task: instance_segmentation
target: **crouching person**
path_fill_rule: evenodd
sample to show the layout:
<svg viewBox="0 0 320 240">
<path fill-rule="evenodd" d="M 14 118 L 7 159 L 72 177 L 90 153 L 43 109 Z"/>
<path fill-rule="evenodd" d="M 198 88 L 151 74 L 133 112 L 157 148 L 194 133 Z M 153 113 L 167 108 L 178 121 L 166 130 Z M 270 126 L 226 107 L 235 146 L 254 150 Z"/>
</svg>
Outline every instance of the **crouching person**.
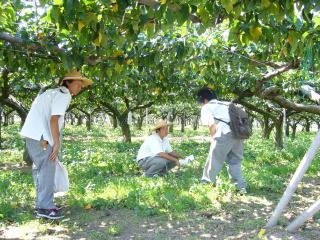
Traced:
<svg viewBox="0 0 320 240">
<path fill-rule="evenodd" d="M 153 129 L 155 132 L 147 138 L 141 146 L 138 153 L 137 157 L 137 161 L 140 168 L 144 170 L 143 176 L 148 177 L 155 177 L 162 176 L 168 172 L 168 171 L 176 166 L 180 166 L 179 159 L 183 159 L 187 157 L 174 152 L 173 152 L 172 148 L 167 137 L 168 133 L 168 126 L 172 125 L 172 123 L 168 123 L 161 119 L 157 121 L 156 125 Z"/>
<path fill-rule="evenodd" d="M 48 219 L 58 219 L 64 217 L 59 213 L 60 208 L 53 203 L 54 193 L 54 184 L 56 165 L 56 161 L 61 143 L 60 136 L 64 121 L 64 116 L 72 97 L 76 95 L 80 92 L 81 88 L 92 84 L 92 81 L 81 76 L 79 72 L 73 71 L 62 77 L 58 88 L 48 90 L 37 96 L 33 102 L 20 134 L 26 138 L 26 147 L 29 155 L 33 163 L 32 170 L 36 192 L 36 199 L 35 208 L 37 216 L 44 217 Z"/>
</svg>

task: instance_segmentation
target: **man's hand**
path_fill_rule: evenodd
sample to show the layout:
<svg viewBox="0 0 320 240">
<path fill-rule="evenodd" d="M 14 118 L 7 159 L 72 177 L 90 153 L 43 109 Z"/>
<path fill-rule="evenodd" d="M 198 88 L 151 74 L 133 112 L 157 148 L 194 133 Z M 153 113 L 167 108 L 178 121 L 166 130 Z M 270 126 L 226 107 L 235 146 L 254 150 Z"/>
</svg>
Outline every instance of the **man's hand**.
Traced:
<svg viewBox="0 0 320 240">
<path fill-rule="evenodd" d="M 49 157 L 49 160 L 54 161 L 55 161 L 55 160 L 57 157 L 59 152 L 60 144 L 59 142 L 54 144 L 52 152 Z"/>
<path fill-rule="evenodd" d="M 60 133 L 59 132 L 59 128 L 58 121 L 60 117 L 60 115 L 52 115 L 50 120 L 50 124 L 51 132 L 54 144 L 52 152 L 49 157 L 49 161 L 50 160 L 54 161 L 58 155 L 60 146 L 60 142 L 59 137 Z"/>
<path fill-rule="evenodd" d="M 180 161 L 178 160 L 175 162 L 178 168 L 180 168 Z"/>
</svg>

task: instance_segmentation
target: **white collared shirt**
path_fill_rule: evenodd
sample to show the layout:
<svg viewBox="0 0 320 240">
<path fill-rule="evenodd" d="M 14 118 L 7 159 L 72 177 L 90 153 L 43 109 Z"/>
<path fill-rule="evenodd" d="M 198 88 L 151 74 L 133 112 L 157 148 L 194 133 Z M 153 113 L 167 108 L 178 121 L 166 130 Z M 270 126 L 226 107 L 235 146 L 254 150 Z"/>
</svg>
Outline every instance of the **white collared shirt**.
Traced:
<svg viewBox="0 0 320 240">
<path fill-rule="evenodd" d="M 138 153 L 136 161 L 137 160 L 143 159 L 147 157 L 156 156 L 158 153 L 163 152 L 168 153 L 172 152 L 172 148 L 167 137 L 164 137 L 162 140 L 160 137 L 157 133 L 155 133 L 147 137 L 143 144 L 141 146 Z"/>
<path fill-rule="evenodd" d="M 59 132 L 62 129 L 64 121 L 64 116 L 67 109 L 71 100 L 71 95 L 69 91 L 66 87 L 61 87 L 57 88 L 48 90 L 41 94 L 37 96 L 33 102 L 24 124 L 22 128 L 20 133 L 22 136 L 36 140 L 40 140 L 42 136 L 44 140 L 48 141 L 51 146 L 55 145 L 54 144 L 51 132 L 50 124 L 50 120 L 52 115 L 61 115 L 58 121 L 59 127 Z"/>
<path fill-rule="evenodd" d="M 202 124 L 210 127 L 211 125 L 216 124 L 217 124 L 217 128 L 216 130 L 215 137 L 219 137 L 223 134 L 227 134 L 227 133 L 231 132 L 230 126 L 227 124 L 221 121 L 214 119 L 216 118 L 220 119 L 226 122 L 230 122 L 230 120 L 228 108 L 229 102 L 225 102 L 219 101 L 215 99 L 210 101 L 202 107 L 201 112 L 201 120 Z"/>
</svg>

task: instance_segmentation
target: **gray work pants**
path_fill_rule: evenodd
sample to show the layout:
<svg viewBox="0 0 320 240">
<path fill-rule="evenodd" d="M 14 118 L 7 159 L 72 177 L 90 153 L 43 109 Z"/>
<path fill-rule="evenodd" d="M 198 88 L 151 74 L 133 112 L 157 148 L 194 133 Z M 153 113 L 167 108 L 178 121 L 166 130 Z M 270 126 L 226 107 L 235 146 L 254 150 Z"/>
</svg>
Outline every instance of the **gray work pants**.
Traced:
<svg viewBox="0 0 320 240">
<path fill-rule="evenodd" d="M 145 171 L 144 174 L 147 177 L 151 177 L 157 174 L 157 175 L 162 176 L 166 173 L 171 169 L 176 166 L 176 163 L 172 161 L 162 158 L 158 156 L 154 156 L 152 157 L 148 157 L 143 159 L 139 161 L 139 167 Z"/>
<path fill-rule="evenodd" d="M 205 165 L 203 173 L 202 180 L 206 182 L 211 182 L 215 183 L 216 178 L 222 167 L 225 161 L 228 165 L 228 170 L 229 176 L 235 183 L 237 189 L 245 188 L 247 187 L 247 183 L 242 175 L 242 170 L 243 148 L 243 141 L 234 138 L 231 132 L 214 139 L 211 144 L 207 161 Z"/>
<path fill-rule="evenodd" d="M 33 162 L 32 171 L 35 185 L 36 193 L 36 200 L 35 207 L 43 209 L 52 209 L 57 207 L 53 204 L 54 193 L 54 181 L 56 165 L 56 161 L 50 161 L 49 156 L 53 149 L 48 143 L 45 151 L 41 145 L 41 140 L 39 141 L 28 138 L 26 138 L 26 146 L 30 157 Z"/>
</svg>

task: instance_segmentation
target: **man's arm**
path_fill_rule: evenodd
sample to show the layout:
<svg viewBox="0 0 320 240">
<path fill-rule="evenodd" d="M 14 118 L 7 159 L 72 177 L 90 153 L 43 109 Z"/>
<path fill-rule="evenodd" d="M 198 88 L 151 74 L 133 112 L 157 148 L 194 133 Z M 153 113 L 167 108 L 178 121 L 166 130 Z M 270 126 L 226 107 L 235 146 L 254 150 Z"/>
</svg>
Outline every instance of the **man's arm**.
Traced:
<svg viewBox="0 0 320 240">
<path fill-rule="evenodd" d="M 176 158 L 166 153 L 162 152 L 158 153 L 158 155 L 159 157 L 167 159 L 167 160 L 175 162 L 177 166 L 180 166 L 179 160 Z"/>
<path fill-rule="evenodd" d="M 213 125 L 209 125 L 209 129 L 211 137 L 215 137 L 214 136 L 216 132 L 216 124 L 211 124 Z"/>
<path fill-rule="evenodd" d="M 54 161 L 58 155 L 60 145 L 60 141 L 59 136 L 60 136 L 59 129 L 58 121 L 60 117 L 60 115 L 52 115 L 50 119 L 50 125 L 51 133 L 53 138 L 54 144 L 52 152 L 49 157 L 49 161 L 50 160 Z"/>
<path fill-rule="evenodd" d="M 182 155 L 181 155 L 175 152 L 169 152 L 171 153 L 167 153 L 171 156 L 177 158 L 182 158 L 183 159 L 187 157 Z"/>
</svg>

